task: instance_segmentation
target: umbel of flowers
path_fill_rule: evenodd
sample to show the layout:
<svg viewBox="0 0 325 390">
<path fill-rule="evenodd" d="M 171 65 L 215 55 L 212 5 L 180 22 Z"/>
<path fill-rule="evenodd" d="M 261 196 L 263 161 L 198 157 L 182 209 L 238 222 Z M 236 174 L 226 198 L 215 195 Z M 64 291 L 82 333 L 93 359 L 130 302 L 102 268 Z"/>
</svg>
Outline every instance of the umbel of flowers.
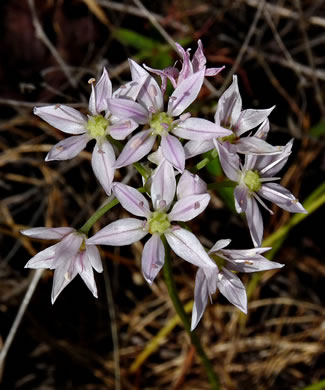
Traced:
<svg viewBox="0 0 325 390">
<path fill-rule="evenodd" d="M 203 118 L 192 117 L 187 108 L 197 99 L 205 77 L 217 75 L 223 68 L 207 68 L 201 40 L 191 59 L 190 52 L 175 44 L 182 59 L 180 69 L 174 66 L 163 69 L 154 69 L 129 61 L 132 80 L 114 91 L 106 68 L 97 83 L 91 78 L 91 91 L 87 115 L 63 104 L 35 107 L 34 113 L 48 123 L 71 136 L 54 145 L 46 157 L 46 161 L 71 159 L 78 155 L 90 141 L 95 140 L 91 163 L 94 173 L 107 195 L 113 195 L 132 216 L 114 221 L 89 238 L 88 232 L 98 218 L 96 213 L 78 230 L 67 227 L 50 228 L 40 227 L 21 231 L 27 236 L 40 239 L 57 240 L 55 244 L 37 254 L 26 263 L 27 268 L 55 269 L 52 292 L 52 303 L 78 273 L 96 298 L 97 291 L 93 270 L 101 273 L 103 269 L 97 245 L 121 246 L 129 245 L 147 236 L 142 255 L 142 273 L 148 284 L 152 284 L 165 262 L 166 251 L 173 251 L 176 255 L 197 267 L 191 329 L 195 328 L 202 316 L 209 299 L 217 289 L 235 306 L 246 313 L 247 301 L 245 288 L 237 275 L 238 272 L 252 272 L 280 268 L 284 265 L 266 259 L 262 254 L 271 248 L 261 248 L 263 233 L 263 223 L 259 205 L 271 211 L 261 198 L 266 199 L 291 212 L 306 212 L 295 196 L 276 182 L 281 177 L 274 177 L 285 164 L 291 152 L 292 140 L 286 146 L 273 146 L 266 141 L 269 130 L 269 116 L 274 107 L 260 110 L 250 109 L 243 110 L 236 75 L 230 86 L 219 99 L 213 122 Z M 213 150 L 218 155 L 226 178 L 233 185 L 236 210 L 245 214 L 253 244 L 252 249 L 228 249 L 231 239 L 219 239 L 209 251 L 185 224 L 206 210 L 210 200 L 207 184 L 196 174 L 191 173 L 187 160 Z M 144 186 L 139 189 L 114 181 L 114 174 L 117 169 L 133 164 L 141 174 Z M 166 87 L 169 79 L 173 88 L 171 95 L 166 97 Z M 160 85 L 154 77 L 162 79 Z M 104 214 L 101 208 L 98 215 Z M 121 148 L 116 148 L 117 141 Z"/>
</svg>

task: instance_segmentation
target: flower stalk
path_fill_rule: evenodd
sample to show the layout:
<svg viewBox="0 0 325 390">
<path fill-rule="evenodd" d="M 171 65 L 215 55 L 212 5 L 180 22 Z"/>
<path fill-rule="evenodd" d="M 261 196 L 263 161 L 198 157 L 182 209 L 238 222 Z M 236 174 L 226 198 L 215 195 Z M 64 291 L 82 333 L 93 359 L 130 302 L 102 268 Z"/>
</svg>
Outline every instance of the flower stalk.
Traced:
<svg viewBox="0 0 325 390">
<path fill-rule="evenodd" d="M 220 389 L 219 381 L 213 369 L 213 367 L 202 346 L 198 337 L 194 331 L 191 332 L 191 326 L 190 321 L 186 313 L 178 295 L 173 276 L 172 271 L 171 261 L 170 254 L 170 249 L 168 245 L 164 236 L 162 236 L 162 240 L 164 244 L 165 250 L 165 261 L 163 269 L 164 276 L 167 288 L 170 298 L 179 317 L 183 325 L 191 340 L 192 345 L 195 347 L 196 351 L 200 358 L 204 367 L 209 381 L 211 386 L 211 389 L 216 390 Z"/>
</svg>

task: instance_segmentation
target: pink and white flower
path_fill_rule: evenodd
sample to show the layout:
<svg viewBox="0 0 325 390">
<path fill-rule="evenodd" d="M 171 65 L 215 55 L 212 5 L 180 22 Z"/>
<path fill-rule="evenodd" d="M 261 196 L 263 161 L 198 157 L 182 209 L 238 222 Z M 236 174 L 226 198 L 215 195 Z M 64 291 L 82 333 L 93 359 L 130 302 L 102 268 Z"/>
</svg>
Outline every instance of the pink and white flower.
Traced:
<svg viewBox="0 0 325 390">
<path fill-rule="evenodd" d="M 140 160 L 150 152 L 158 135 L 161 140 L 160 144 L 163 155 L 178 171 L 183 172 L 185 167 L 185 154 L 182 144 L 175 135 L 187 139 L 196 139 L 202 136 L 201 128 L 210 134 L 212 130 L 219 136 L 227 136 L 232 132 L 204 119 L 191 119 L 189 113 L 182 114 L 197 97 L 203 83 L 205 72 L 204 68 L 192 74 L 177 85 L 171 96 L 169 97 L 167 111 L 164 111 L 163 93 L 158 84 L 149 73 L 130 59 L 130 67 L 133 80 L 140 78 L 147 77 L 146 81 L 140 91 L 137 98 L 138 102 L 142 105 L 142 110 L 137 110 L 134 114 L 133 119 L 139 123 L 148 125 L 149 129 L 141 131 L 130 139 L 119 156 L 114 166 L 116 169 L 133 163 Z M 116 108 L 121 110 L 121 104 L 117 103 L 114 99 L 108 99 L 108 106 L 110 110 L 114 114 Z"/>
<path fill-rule="evenodd" d="M 209 298 L 218 289 L 227 298 L 229 302 L 238 308 L 246 314 L 247 312 L 247 299 L 245 287 L 239 278 L 233 271 L 238 272 L 244 272 L 248 273 L 273 269 L 282 268 L 283 264 L 270 261 L 260 254 L 272 248 L 256 248 L 244 250 L 223 249 L 231 243 L 230 239 L 218 240 L 213 247 L 209 250 L 208 254 L 217 266 L 215 274 L 208 279 L 203 268 L 199 268 L 197 272 L 195 284 L 195 290 L 194 294 L 195 298 L 192 314 L 191 330 L 195 329 L 203 314 Z"/>
<path fill-rule="evenodd" d="M 113 147 L 107 137 L 110 136 L 117 140 L 123 140 L 134 130 L 138 127 L 138 122 L 132 119 L 132 115 L 134 107 L 141 106 L 134 101 L 145 80 L 140 78 L 136 81 L 132 81 L 122 86 L 113 93 L 112 90 L 112 84 L 105 68 L 100 79 L 94 87 L 94 79 L 90 80 L 92 89 L 89 101 L 89 107 L 90 115 L 86 116 L 75 109 L 65 105 L 54 105 L 34 108 L 34 113 L 53 126 L 66 133 L 74 135 L 54 145 L 46 157 L 46 161 L 61 160 L 65 160 L 73 158 L 79 154 L 86 146 L 89 141 L 93 139 L 97 141 L 92 154 L 92 166 L 94 173 L 108 195 L 111 193 L 111 184 L 114 178 L 114 173 L 115 153 Z M 114 115 L 108 110 L 107 99 L 112 98 L 118 101 L 123 106 L 123 110 L 114 110 Z"/>
<path fill-rule="evenodd" d="M 285 146 L 280 154 L 260 156 L 254 155 L 245 155 L 245 162 L 243 167 L 238 155 L 231 150 L 229 144 L 219 144 L 218 147 L 220 162 L 226 176 L 231 180 L 238 183 L 234 190 L 235 206 L 238 213 L 245 212 L 246 217 L 252 239 L 255 246 L 260 246 L 263 235 L 263 222 L 261 213 L 258 206 L 258 202 L 272 214 L 273 213 L 265 204 L 261 198 L 264 198 L 273 202 L 283 209 L 292 212 L 305 213 L 307 212 L 292 193 L 280 185 L 272 182 L 280 179 L 280 177 L 273 177 L 285 164 L 291 152 L 292 144 L 292 139 Z"/>
<path fill-rule="evenodd" d="M 72 228 L 67 227 L 53 228 L 38 227 L 21 231 L 21 233 L 29 237 L 34 238 L 50 240 L 61 240 L 57 243 L 40 252 L 30 259 L 25 266 L 25 268 L 40 269 L 55 269 L 51 297 L 52 305 L 58 296 L 67 285 L 79 274 L 93 295 L 97 298 L 97 289 L 94 277 L 93 268 L 98 272 L 102 272 L 103 268 L 98 249 L 95 245 L 89 243 L 85 235 Z"/>
<path fill-rule="evenodd" d="M 268 117 L 274 108 L 274 106 L 268 109 L 257 110 L 253 109 L 242 110 L 242 101 L 238 87 L 237 76 L 234 74 L 232 83 L 219 99 L 215 116 L 215 124 L 231 132 L 226 136 L 220 136 L 216 133 L 211 132 L 210 137 L 206 134 L 199 138 L 189 141 L 184 147 L 186 154 L 186 159 L 216 148 L 218 149 L 218 144 L 226 142 L 231 144 L 231 150 L 236 153 L 261 155 L 270 154 L 277 154 L 281 152 L 282 148 L 277 146 L 273 146 L 265 141 L 269 128 Z M 263 127 L 263 131 L 261 130 L 253 135 L 242 137 L 243 134 L 259 126 Z"/>
<path fill-rule="evenodd" d="M 206 68 L 206 58 L 203 52 L 203 46 L 201 40 L 198 40 L 198 45 L 197 49 L 194 54 L 192 60 L 190 60 L 190 53 L 191 49 L 184 50 L 184 49 L 179 43 L 175 43 L 177 50 L 179 54 L 182 58 L 182 66 L 180 72 L 175 66 L 171 66 L 164 69 L 163 70 L 151 68 L 145 65 L 144 66 L 147 70 L 155 74 L 160 76 L 162 82 L 161 89 L 163 94 L 165 93 L 167 84 L 167 80 L 169 79 L 175 89 L 183 80 L 204 69 L 205 73 L 204 74 L 205 77 L 214 76 L 216 75 L 226 67 L 224 66 L 217 68 Z"/>
<path fill-rule="evenodd" d="M 214 270 L 216 266 L 211 260 L 195 235 L 177 225 L 172 225 L 173 221 L 188 221 L 193 219 L 207 207 L 210 197 L 208 193 L 189 194 L 183 197 L 179 197 L 175 204 L 171 207 L 175 194 L 176 183 L 174 173 L 170 171 L 172 167 L 165 161 L 159 167 L 154 176 L 151 188 L 151 198 L 153 206 L 153 211 L 151 211 L 147 199 L 137 190 L 129 186 L 119 183 L 113 184 L 113 191 L 123 208 L 135 215 L 145 219 L 127 218 L 115 221 L 102 229 L 89 239 L 89 243 L 116 246 L 128 245 L 137 241 L 151 233 L 151 237 L 144 246 L 142 257 L 142 269 L 143 275 L 147 282 L 151 284 L 164 264 L 165 250 L 161 237 L 163 234 L 168 244 L 178 256 L 195 265 L 204 268 L 209 280 L 210 269 Z"/>
</svg>

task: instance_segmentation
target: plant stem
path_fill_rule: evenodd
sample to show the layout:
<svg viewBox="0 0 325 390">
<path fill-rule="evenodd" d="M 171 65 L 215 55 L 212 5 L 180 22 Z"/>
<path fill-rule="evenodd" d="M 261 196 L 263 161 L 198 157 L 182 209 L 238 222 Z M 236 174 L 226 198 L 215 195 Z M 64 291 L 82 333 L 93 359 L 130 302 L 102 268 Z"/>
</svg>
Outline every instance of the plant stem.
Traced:
<svg viewBox="0 0 325 390">
<path fill-rule="evenodd" d="M 168 291 L 170 297 L 173 303 L 175 309 L 183 324 L 185 329 L 190 337 L 192 345 L 195 347 L 196 351 L 199 356 L 206 371 L 212 390 L 220 390 L 219 381 L 213 369 L 213 367 L 204 350 L 201 344 L 197 335 L 192 331 L 191 333 L 191 327 L 189 319 L 179 298 L 176 288 L 172 273 L 171 261 L 170 256 L 170 249 L 168 245 L 164 236 L 161 237 L 163 241 L 165 249 L 165 261 L 163 270 L 164 276 Z"/>
<path fill-rule="evenodd" d="M 78 231 L 87 235 L 91 227 L 108 211 L 120 202 L 118 200 L 117 198 L 114 198 L 97 210 L 95 212 L 86 222 Z"/>
</svg>

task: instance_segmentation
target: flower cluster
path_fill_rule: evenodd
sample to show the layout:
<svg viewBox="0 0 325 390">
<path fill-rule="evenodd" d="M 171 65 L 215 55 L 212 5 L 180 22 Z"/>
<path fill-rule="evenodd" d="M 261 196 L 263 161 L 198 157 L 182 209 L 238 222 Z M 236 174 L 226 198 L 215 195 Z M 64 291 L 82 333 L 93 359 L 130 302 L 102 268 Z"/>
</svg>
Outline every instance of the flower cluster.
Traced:
<svg viewBox="0 0 325 390">
<path fill-rule="evenodd" d="M 129 59 L 132 80 L 114 91 L 108 74 L 105 68 L 97 84 L 92 78 L 88 116 L 64 104 L 34 108 L 34 113 L 51 125 L 71 136 L 54 145 L 46 157 L 46 161 L 71 159 L 78 155 L 91 140 L 95 140 L 91 163 L 94 173 L 107 195 L 112 195 L 118 200 L 122 207 L 135 217 L 120 219 L 109 224 L 88 239 L 88 231 L 64 227 L 56 228 L 32 228 L 21 232 L 26 235 L 34 238 L 59 240 L 59 242 L 37 254 L 26 264 L 26 268 L 44 268 L 55 269 L 52 293 L 52 303 L 78 273 L 96 298 L 97 292 L 93 271 L 102 272 L 102 264 L 96 245 L 122 246 L 131 244 L 149 235 L 142 252 L 142 272 L 146 281 L 151 285 L 164 264 L 166 251 L 171 249 L 176 255 L 198 267 L 194 293 L 195 301 L 192 316 L 192 330 L 196 326 L 203 314 L 209 297 L 218 289 L 228 300 L 243 312 L 247 312 L 247 300 L 244 286 L 236 274 L 238 272 L 252 272 L 283 267 L 278 263 L 269 261 L 261 255 L 271 248 L 261 248 L 263 233 L 263 223 L 258 203 L 271 212 L 261 198 L 269 200 L 286 210 L 293 212 L 305 212 L 304 208 L 290 192 L 274 181 L 280 178 L 274 176 L 285 164 L 291 152 L 292 140 L 286 146 L 272 146 L 266 140 L 269 129 L 269 116 L 274 107 L 261 110 L 249 109 L 243 110 L 236 75 L 232 83 L 219 100 L 213 122 L 203 118 L 193 118 L 187 110 L 196 99 L 201 89 L 205 76 L 216 76 L 223 68 L 207 68 L 201 40 L 191 59 L 190 52 L 175 44 L 182 59 L 180 70 L 175 65 L 162 70 L 140 65 Z M 209 151 L 218 157 L 225 175 L 233 184 L 235 205 L 238 213 L 245 213 L 254 248 L 245 250 L 225 249 L 230 243 L 230 239 L 221 239 L 208 251 L 184 223 L 195 218 L 207 208 L 210 200 L 207 184 L 197 175 L 186 169 L 186 161 L 193 157 Z M 115 170 L 136 163 L 141 165 L 143 186 L 140 190 L 114 180 Z M 169 79 L 173 88 L 171 95 L 166 97 L 166 87 Z M 154 75 L 161 77 L 161 86 L 156 80 Z M 116 145 L 123 145 L 119 150 Z"/>
</svg>

